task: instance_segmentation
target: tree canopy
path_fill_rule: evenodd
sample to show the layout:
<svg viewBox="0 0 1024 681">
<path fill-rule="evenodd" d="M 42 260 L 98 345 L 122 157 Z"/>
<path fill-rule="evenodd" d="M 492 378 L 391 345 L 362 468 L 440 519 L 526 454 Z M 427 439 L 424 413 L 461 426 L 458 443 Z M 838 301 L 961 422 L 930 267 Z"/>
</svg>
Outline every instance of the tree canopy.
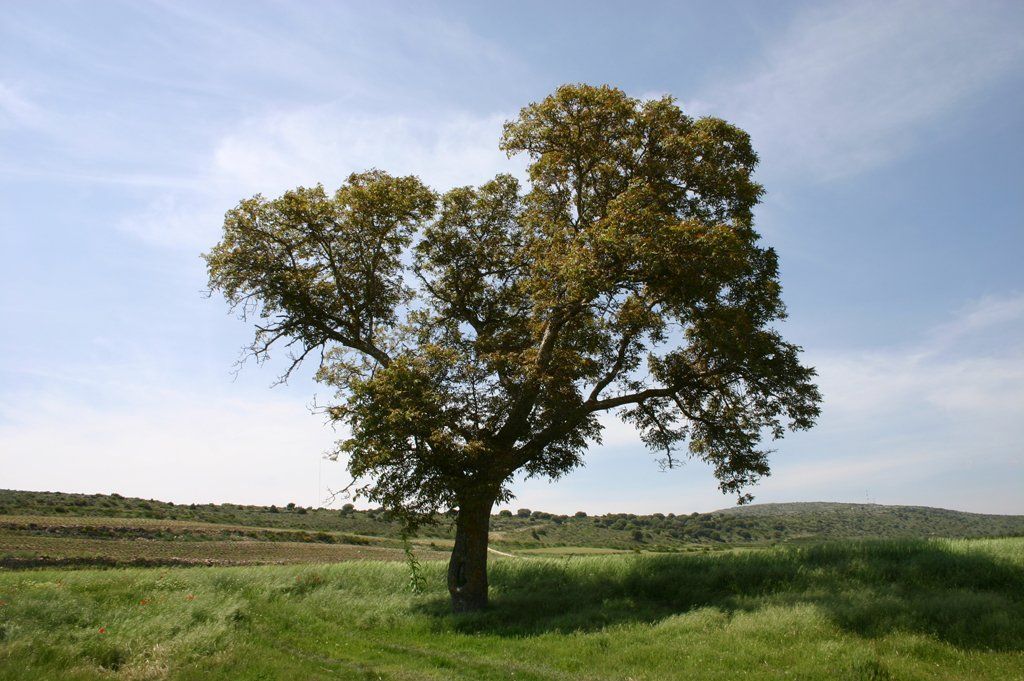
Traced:
<svg viewBox="0 0 1024 681">
<path fill-rule="evenodd" d="M 253 196 L 226 213 L 223 238 L 206 256 L 211 286 L 256 327 L 251 353 L 263 360 L 276 345 L 291 347 L 291 369 L 312 354 L 320 364 L 317 379 L 337 391 L 327 413 L 350 433 L 337 446 L 363 496 L 401 514 L 412 526 L 441 510 L 458 507 L 460 516 L 508 498 L 516 472 L 556 478 L 582 464 L 586 447 L 601 440 L 601 414 L 613 413 L 634 427 L 667 467 L 689 455 L 711 464 L 723 490 L 748 500 L 747 488 L 770 471 L 763 442 L 812 425 L 820 410 L 814 371 L 800 363 L 800 348 L 783 340 L 776 325 L 784 316 L 776 254 L 753 228 L 753 210 L 764 191 L 751 177 L 758 160 L 746 132 L 720 119 L 687 117 L 670 97 L 641 101 L 608 86 L 568 85 L 524 109 L 503 130 L 501 149 L 530 158 L 526 185 L 510 174 L 439 194 L 414 177 L 396 177 L 377 169 L 351 175 L 333 194 L 319 186 L 292 190 L 275 199 Z"/>
</svg>

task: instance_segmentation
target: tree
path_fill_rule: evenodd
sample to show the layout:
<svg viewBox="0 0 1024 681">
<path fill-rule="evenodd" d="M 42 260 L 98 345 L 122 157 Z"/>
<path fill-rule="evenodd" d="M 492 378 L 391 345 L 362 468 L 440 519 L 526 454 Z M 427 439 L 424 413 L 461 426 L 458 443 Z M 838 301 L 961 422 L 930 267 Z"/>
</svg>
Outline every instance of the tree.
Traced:
<svg viewBox="0 0 1024 681">
<path fill-rule="evenodd" d="M 444 510 L 457 510 L 448 586 L 456 612 L 486 606 L 488 526 L 494 503 L 509 500 L 514 475 L 558 477 L 582 464 L 587 445 L 601 441 L 601 414 L 614 413 L 635 427 L 667 468 L 679 464 L 681 448 L 712 466 L 722 490 L 749 499 L 743 490 L 770 471 L 761 439 L 812 426 L 820 400 L 812 369 L 800 365 L 798 347 L 784 341 L 774 325 L 784 317 L 775 251 L 762 245 L 751 215 L 764 190 L 750 177 L 758 159 L 745 132 L 717 118 L 690 119 L 669 97 L 641 102 L 610 86 L 566 85 L 504 126 L 501 149 L 529 156 L 527 185 L 502 174 L 477 187 L 459 187 L 438 195 L 414 177 L 396 177 L 379 170 L 354 174 L 332 195 L 321 186 L 290 190 L 275 200 L 256 195 L 226 213 L 222 240 L 206 255 L 211 290 L 221 291 L 233 309 L 256 324 L 250 354 L 262 362 L 276 345 L 291 348 L 285 378 L 310 354 L 319 360 L 317 379 L 336 390 L 337 399 L 325 412 L 351 433 L 337 445 L 362 497 L 378 502 L 413 528 Z"/>
</svg>

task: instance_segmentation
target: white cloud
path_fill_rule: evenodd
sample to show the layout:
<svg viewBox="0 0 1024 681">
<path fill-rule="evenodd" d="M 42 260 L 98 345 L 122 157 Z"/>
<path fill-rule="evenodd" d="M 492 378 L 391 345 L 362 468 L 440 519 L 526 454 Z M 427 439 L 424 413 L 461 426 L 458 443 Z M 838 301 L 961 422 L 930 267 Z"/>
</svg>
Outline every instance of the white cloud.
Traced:
<svg viewBox="0 0 1024 681">
<path fill-rule="evenodd" d="M 1019 496 L 1011 499 L 964 477 L 967 473 L 1007 487 L 1024 481 L 1024 395 L 1024 294 L 980 300 L 909 347 L 813 356 L 809 360 L 818 367 L 824 399 L 821 423 L 809 433 L 799 435 L 797 447 L 784 446 L 773 476 L 760 489 L 774 500 L 785 500 L 797 493 L 828 498 L 829 490 L 886 489 L 891 503 L 926 503 L 930 505 L 968 507 L 972 510 L 1024 513 Z M 984 341 L 1004 337 L 1019 339 L 1011 344 L 993 344 Z M 924 482 L 937 475 L 943 482 Z"/>
<path fill-rule="evenodd" d="M 748 74 L 705 92 L 692 106 L 698 111 L 722 115 L 747 129 L 765 158 L 765 167 L 796 175 L 805 180 L 832 179 L 850 176 L 884 163 L 912 149 L 926 134 L 926 126 L 939 122 L 999 80 L 1019 72 L 1024 56 L 1019 6 L 946 1 L 878 0 L 870 2 L 811 5 L 772 43 Z"/>
<path fill-rule="evenodd" d="M 824 398 L 821 422 L 810 431 L 792 434 L 774 445 L 779 450 L 772 458 L 773 474 L 751 490 L 759 502 L 805 500 L 864 501 L 866 491 L 875 502 L 960 508 L 979 512 L 1024 513 L 1021 496 L 1011 491 L 1024 484 L 1024 388 L 1024 294 L 985 298 L 960 310 L 912 345 L 809 356 L 806 360 L 817 367 Z M 708 466 L 690 461 L 679 470 L 659 474 L 654 453 L 646 451 L 632 428 L 607 416 L 605 444 L 588 453 L 586 467 L 553 486 L 540 479 L 516 484 L 517 499 L 510 505 L 568 513 L 580 508 L 595 512 L 709 511 L 730 505 L 734 498 L 719 494 Z M 990 343 L 991 338 L 1014 338 L 1012 343 Z"/>
<path fill-rule="evenodd" d="M 922 409 L 939 409 L 947 417 L 956 416 L 956 420 L 999 419 L 1014 421 L 1024 408 L 1024 341 L 995 347 L 977 347 L 977 341 L 995 337 L 1019 338 L 1024 321 L 1024 295 L 985 298 L 963 310 L 950 321 L 937 327 L 917 344 L 910 347 L 842 354 L 828 354 L 810 358 L 819 368 L 826 407 L 838 417 L 855 423 L 870 417 L 900 414 Z"/>
<path fill-rule="evenodd" d="M 416 174 L 431 186 L 442 190 L 465 184 L 480 184 L 502 171 L 523 175 L 524 159 L 509 159 L 497 148 L 505 115 L 474 116 L 460 111 L 421 117 L 356 115 L 337 105 L 284 110 L 246 120 L 233 132 L 221 138 L 209 155 L 207 166 L 196 171 L 202 190 L 165 193 L 156 198 L 146 209 L 121 221 L 122 230 L 162 246 L 198 249 L 211 245 L 217 239 L 224 212 L 243 198 L 258 193 L 272 197 L 291 187 L 321 183 L 329 188 L 339 186 L 350 173 L 376 167 L 395 174 Z"/>
<path fill-rule="evenodd" d="M 26 95 L 22 90 L 4 82 L 0 82 L 0 130 L 51 130 L 54 126 L 53 116 Z"/>
<path fill-rule="evenodd" d="M 290 186 L 320 182 L 330 185 L 339 184 L 349 172 L 377 166 L 397 174 L 416 174 L 429 183 L 441 188 L 465 184 L 478 184 L 497 172 L 516 168 L 497 147 L 505 115 L 478 117 L 456 112 L 441 116 L 419 117 L 351 115 L 336 107 L 318 107 L 271 115 L 248 121 L 236 132 L 220 142 L 214 155 L 214 175 L 227 182 L 274 192 Z"/>
<path fill-rule="evenodd" d="M 187 382 L 173 376 L 158 356 L 126 351 L 127 365 L 106 367 L 53 365 L 48 373 L 34 376 L 27 391 L 9 390 L 0 400 L 0 463 L 5 487 L 111 492 L 185 502 L 216 500 L 261 503 L 320 503 L 329 487 L 336 489 L 348 481 L 342 464 L 319 461 L 338 435 L 307 410 L 307 387 L 268 392 L 263 386 L 274 370 L 246 373 L 253 385 L 223 384 L 221 372 L 211 380 L 194 374 Z M 981 300 L 912 346 L 815 357 L 825 395 L 825 412 L 818 428 L 786 438 L 773 458 L 775 474 L 753 490 L 759 501 L 824 500 L 856 501 L 868 489 L 886 503 L 918 503 L 993 512 L 1023 512 L 1019 498 L 962 478 L 966 472 L 985 475 L 1011 489 L 1024 470 L 1024 420 L 1024 345 L 967 352 L 974 336 L 1019 336 L 1024 323 L 1024 295 Z M 684 512 L 729 506 L 732 497 L 720 495 L 707 467 L 697 462 L 663 475 L 630 428 L 610 419 L 605 445 L 588 453 L 587 467 L 552 486 L 541 479 L 515 485 L 515 504 L 557 512 L 589 511 Z M 927 482 L 934 475 L 946 476 L 941 485 Z"/>
<path fill-rule="evenodd" d="M 304 505 L 320 505 L 328 487 L 341 487 L 346 479 L 341 464 L 320 461 L 337 434 L 308 412 L 301 402 L 271 393 L 243 398 L 209 394 L 199 389 L 162 389 L 111 380 L 109 385 L 86 390 L 63 389 L 11 396 L 0 404 L 0 467 L 4 472 L 3 487 L 21 489 L 105 492 L 184 502 L 286 503 L 291 500 Z"/>
</svg>

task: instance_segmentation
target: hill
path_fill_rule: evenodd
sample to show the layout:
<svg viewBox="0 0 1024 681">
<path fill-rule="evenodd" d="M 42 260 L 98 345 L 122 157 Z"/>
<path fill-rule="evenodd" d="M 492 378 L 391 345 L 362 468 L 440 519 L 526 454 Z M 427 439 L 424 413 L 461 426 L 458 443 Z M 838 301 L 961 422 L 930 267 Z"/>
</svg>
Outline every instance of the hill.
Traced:
<svg viewBox="0 0 1024 681">
<path fill-rule="evenodd" d="M 180 504 L 119 496 L 1 490 L 0 495 L 0 563 L 11 567 L 42 564 L 243 564 L 265 562 L 317 562 L 364 558 L 393 559 L 402 555 L 401 527 L 381 509 L 355 510 L 350 504 L 340 509 L 219 504 Z M 958 538 L 1024 536 L 1024 516 L 985 515 L 931 508 L 861 504 L 799 503 L 751 505 L 702 514 L 648 514 L 563 515 L 525 509 L 493 515 L 490 527 L 493 548 L 518 554 L 563 554 L 635 550 L 664 552 L 837 539 Z M 452 541 L 451 519 L 441 516 L 436 524 L 423 529 L 413 543 L 424 559 L 444 557 Z"/>
<path fill-rule="evenodd" d="M 713 513 L 734 521 L 741 520 L 765 533 L 771 528 L 782 525 L 785 539 L 815 539 L 873 537 L 901 538 L 906 537 L 956 537 L 1013 536 L 1024 535 L 1024 516 L 981 514 L 929 507 L 892 505 L 816 502 L 748 505 L 719 510 Z"/>
</svg>

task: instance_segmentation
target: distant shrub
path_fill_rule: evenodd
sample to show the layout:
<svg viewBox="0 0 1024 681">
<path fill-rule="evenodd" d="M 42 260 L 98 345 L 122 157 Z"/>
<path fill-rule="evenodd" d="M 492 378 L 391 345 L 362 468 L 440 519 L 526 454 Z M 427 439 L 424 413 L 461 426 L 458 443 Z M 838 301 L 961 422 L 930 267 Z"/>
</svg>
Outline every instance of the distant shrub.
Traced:
<svg viewBox="0 0 1024 681">
<path fill-rule="evenodd" d="M 295 509 L 297 505 L 293 502 L 289 502 L 286 506 L 287 510 L 291 511 Z"/>
<path fill-rule="evenodd" d="M 588 514 L 584 511 L 579 511 L 575 512 L 574 517 L 579 518 L 586 518 Z"/>
<path fill-rule="evenodd" d="M 529 509 L 523 508 L 517 510 L 516 515 L 521 518 L 529 518 L 533 512 Z"/>
<path fill-rule="evenodd" d="M 275 505 L 271 505 L 268 509 L 270 513 L 279 513 L 279 509 Z"/>
<path fill-rule="evenodd" d="M 512 517 L 513 514 L 512 514 L 511 510 L 507 509 L 503 509 L 498 513 L 499 517 Z"/>
</svg>

